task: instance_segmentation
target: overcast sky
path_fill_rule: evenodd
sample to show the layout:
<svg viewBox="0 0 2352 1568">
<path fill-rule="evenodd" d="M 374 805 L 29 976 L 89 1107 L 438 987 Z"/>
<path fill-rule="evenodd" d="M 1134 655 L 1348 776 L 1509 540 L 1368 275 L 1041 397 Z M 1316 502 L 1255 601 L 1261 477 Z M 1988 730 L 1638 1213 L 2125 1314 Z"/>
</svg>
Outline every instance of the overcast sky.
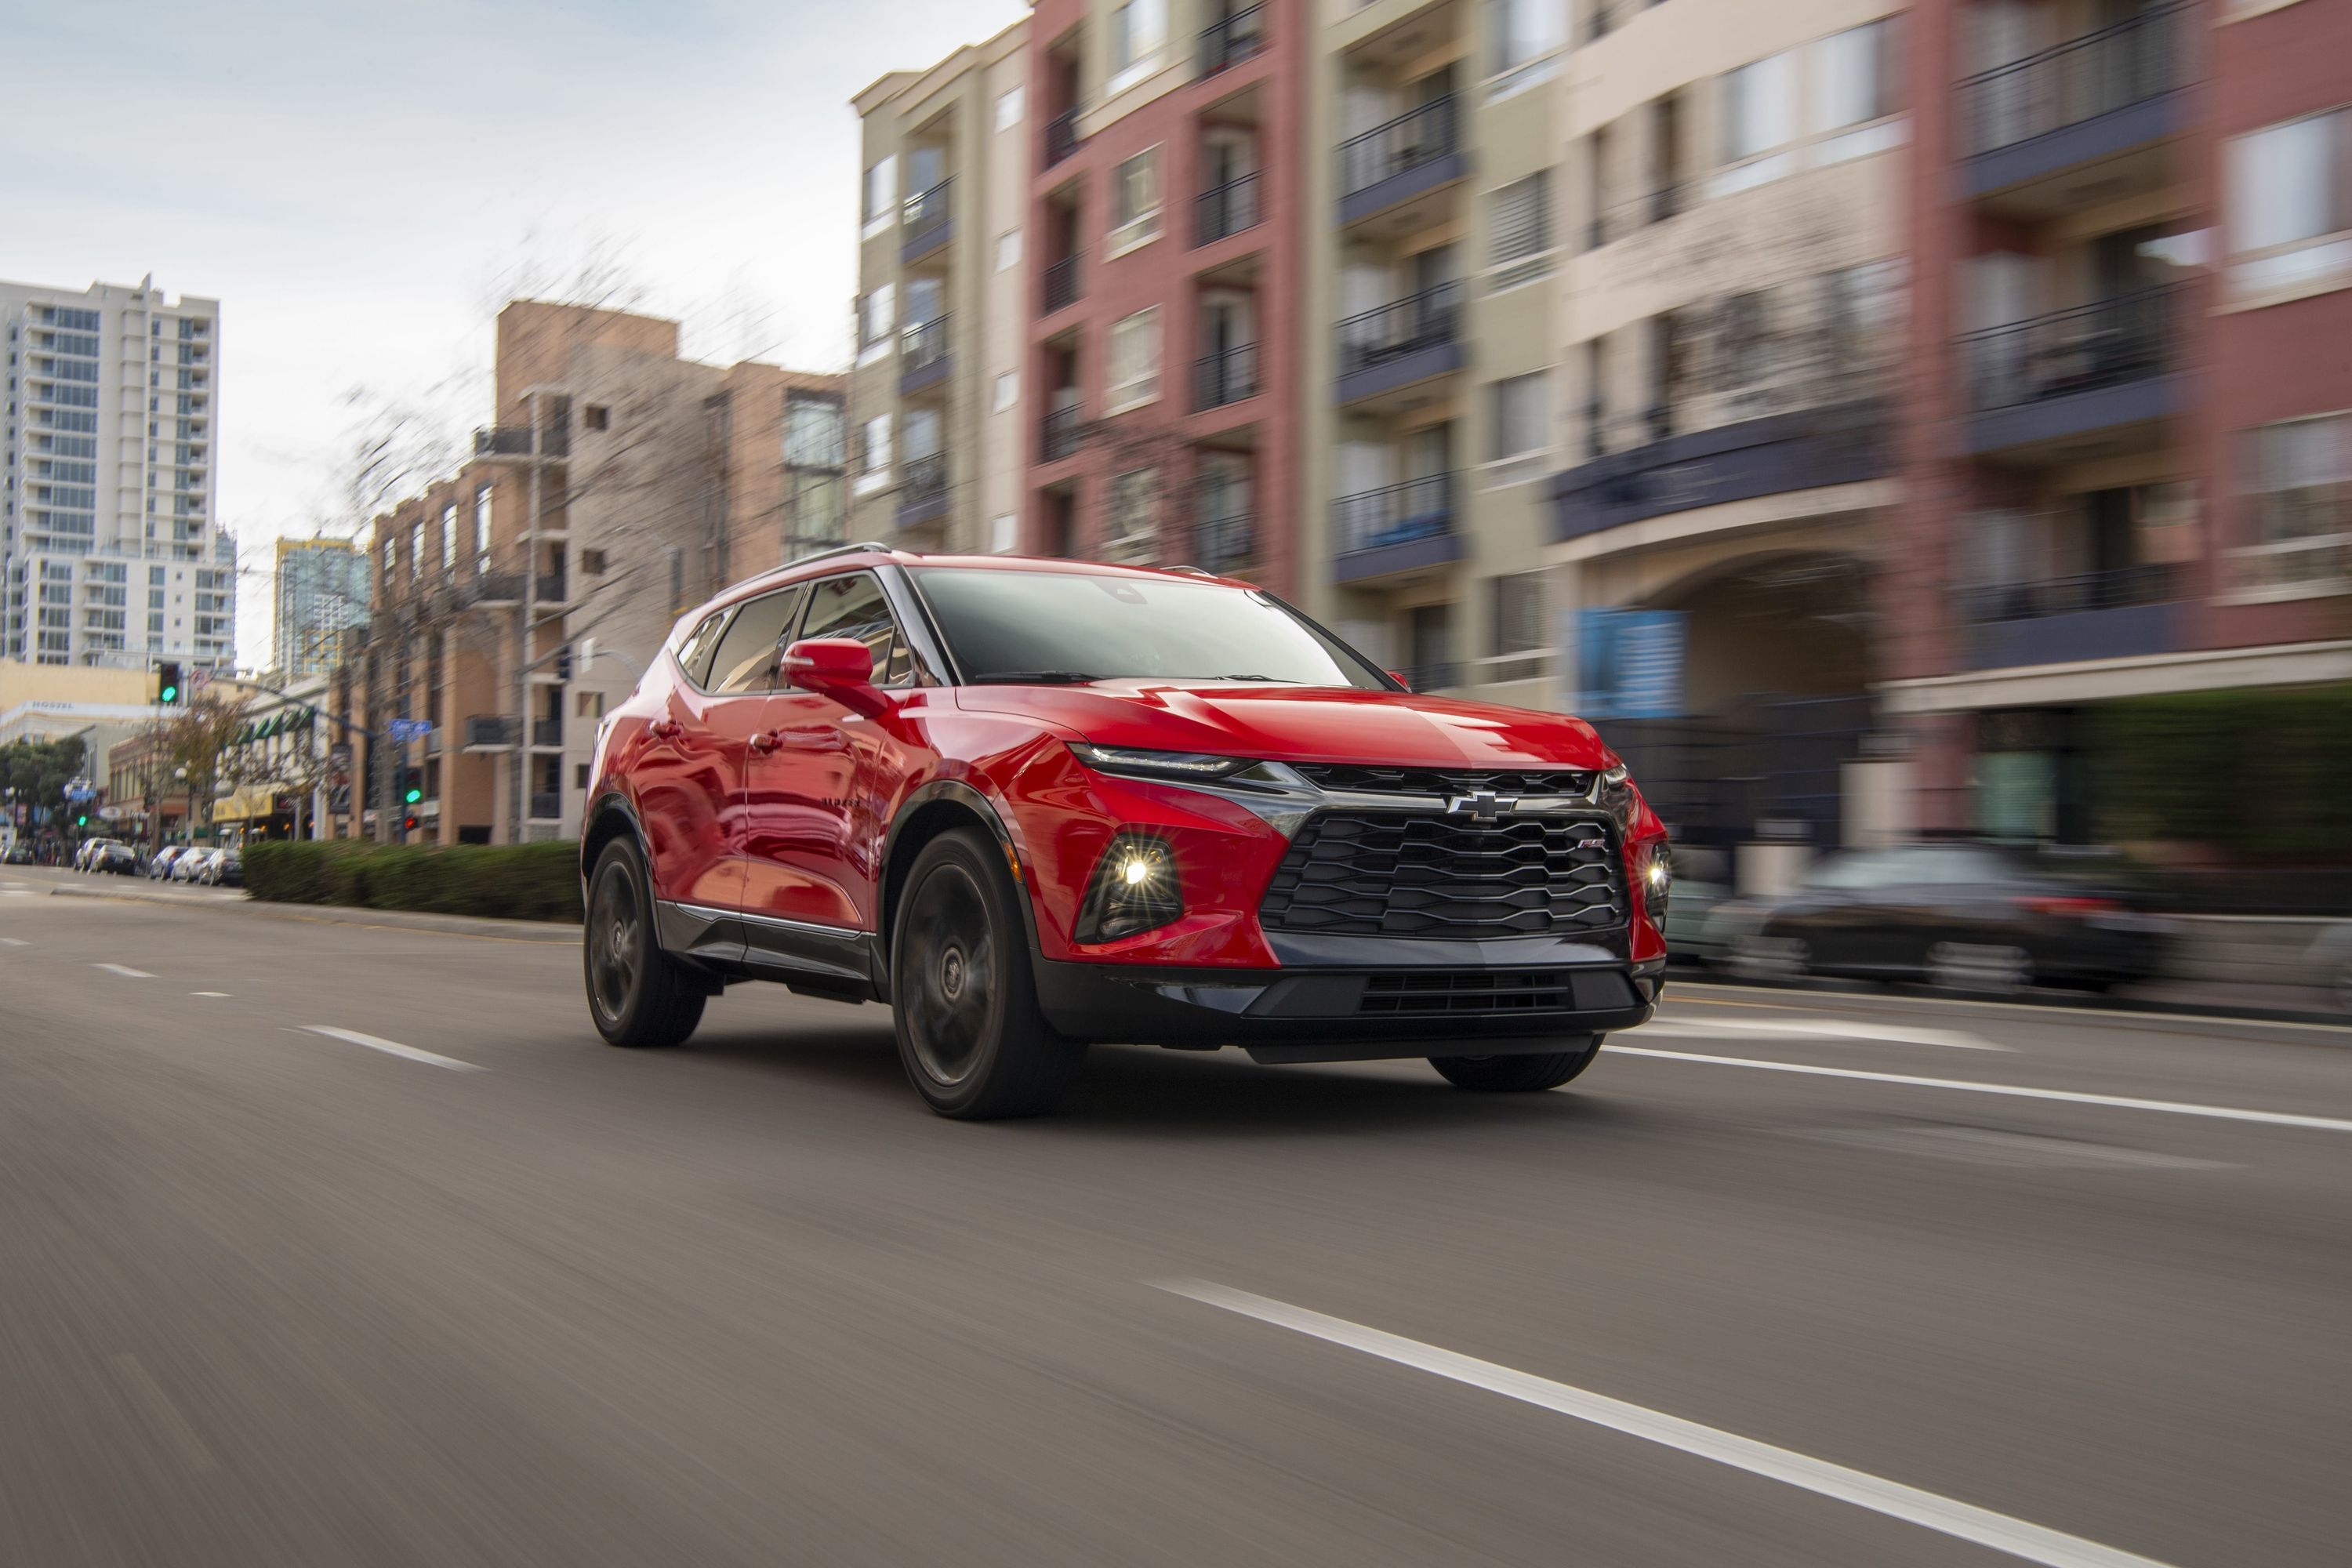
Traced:
<svg viewBox="0 0 2352 1568">
<path fill-rule="evenodd" d="M 335 469 L 356 389 L 440 407 L 454 424 L 483 422 L 491 319 L 516 278 L 568 279 L 593 255 L 615 255 L 651 310 L 685 321 L 688 353 L 721 361 L 755 355 L 815 370 L 845 368 L 855 279 L 857 135 L 849 97 L 887 70 L 920 67 L 1020 17 L 1022 0 L 0 0 L 10 101 L 0 137 L 0 278 L 78 287 L 100 279 L 221 299 L 220 510 L 242 543 L 240 658 L 267 662 L 269 541 L 335 520 Z"/>
</svg>

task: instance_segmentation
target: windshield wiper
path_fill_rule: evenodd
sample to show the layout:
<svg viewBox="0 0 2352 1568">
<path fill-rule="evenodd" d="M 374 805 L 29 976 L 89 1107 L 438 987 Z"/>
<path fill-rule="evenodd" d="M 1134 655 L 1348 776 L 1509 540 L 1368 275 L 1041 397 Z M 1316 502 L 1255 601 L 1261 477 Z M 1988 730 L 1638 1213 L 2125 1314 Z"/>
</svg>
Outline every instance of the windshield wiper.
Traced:
<svg viewBox="0 0 2352 1568">
<path fill-rule="evenodd" d="M 1215 678 L 1223 680 L 1241 682 L 1276 684 L 1307 684 L 1307 682 L 1261 674 L 1228 674 Z"/>
<path fill-rule="evenodd" d="M 1092 673 L 1070 670 L 1042 670 L 1038 671 L 1005 671 L 989 672 L 972 678 L 974 684 L 1079 684 L 1094 682 L 1107 678 Z"/>
</svg>

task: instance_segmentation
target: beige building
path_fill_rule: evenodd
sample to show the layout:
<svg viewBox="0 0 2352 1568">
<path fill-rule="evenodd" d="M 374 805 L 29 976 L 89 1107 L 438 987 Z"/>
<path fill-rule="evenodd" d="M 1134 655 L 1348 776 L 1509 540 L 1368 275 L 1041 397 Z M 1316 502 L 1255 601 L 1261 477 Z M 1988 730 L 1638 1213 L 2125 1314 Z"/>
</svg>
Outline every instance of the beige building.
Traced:
<svg viewBox="0 0 2352 1568">
<path fill-rule="evenodd" d="M 627 312 L 516 300 L 498 319 L 496 423 L 475 432 L 472 460 L 377 520 L 370 536 L 375 595 L 356 692 L 341 703 L 362 710 L 362 728 L 384 735 L 394 719 L 431 724 L 428 736 L 354 757 L 353 810 L 341 831 L 460 844 L 576 835 L 598 719 L 632 687 L 678 615 L 730 583 L 842 538 L 842 379 L 749 363 L 721 368 L 680 359 L 677 322 Z"/>
<path fill-rule="evenodd" d="M 1567 133 L 1566 211 L 1573 255 L 1558 275 L 1559 378 L 1567 446 L 1542 531 L 1549 572 L 1543 618 L 1559 646 L 1554 701 L 1587 713 L 1630 758 L 1685 841 L 1740 843 L 1759 833 L 1814 840 L 1835 834 L 1843 769 L 1858 756 L 1868 722 L 1867 589 L 1897 486 L 1890 405 L 1905 305 L 1910 123 L 1903 96 L 1900 6 L 1892 0 L 1678 0 L 1671 8 L 1584 0 L 1558 93 Z M 1770 782 L 1736 800 L 1717 784 L 1725 773 L 1758 773 Z M 1798 734 L 1815 738 L 1803 756 L 1770 750 Z"/>
<path fill-rule="evenodd" d="M 877 80 L 852 100 L 861 119 L 860 263 L 849 421 L 852 536 L 954 550 L 1009 549 L 1016 539 L 1024 455 L 1022 372 L 1029 310 L 1024 285 L 1030 139 L 1025 20 L 922 71 L 895 72 Z"/>
<path fill-rule="evenodd" d="M 1550 650 L 1539 608 L 1547 481 L 1559 463 L 1551 365 L 1560 340 L 1560 128 L 1569 52 L 1558 0 L 1325 0 L 1309 68 L 1317 153 L 1307 161 L 1308 223 L 1302 512 L 1324 571 L 1301 582 L 1310 606 L 1419 688 L 1457 689 L 1505 702 L 1540 706 L 1549 692 Z"/>
</svg>

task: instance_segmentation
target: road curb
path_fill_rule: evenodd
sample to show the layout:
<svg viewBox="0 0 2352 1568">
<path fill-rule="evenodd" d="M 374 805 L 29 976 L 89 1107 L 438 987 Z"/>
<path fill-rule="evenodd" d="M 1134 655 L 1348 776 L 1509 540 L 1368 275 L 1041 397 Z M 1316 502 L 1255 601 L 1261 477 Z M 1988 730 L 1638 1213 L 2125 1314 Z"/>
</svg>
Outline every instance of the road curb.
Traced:
<svg viewBox="0 0 2352 1568">
<path fill-rule="evenodd" d="M 545 945 L 577 945 L 582 929 L 573 924 L 443 915 L 414 911 L 384 910 L 343 906 L 278 903 L 249 899 L 205 900 L 138 889 L 68 887 L 48 889 L 49 896 L 121 901 L 302 923 L 401 930 L 524 942 Z"/>
</svg>

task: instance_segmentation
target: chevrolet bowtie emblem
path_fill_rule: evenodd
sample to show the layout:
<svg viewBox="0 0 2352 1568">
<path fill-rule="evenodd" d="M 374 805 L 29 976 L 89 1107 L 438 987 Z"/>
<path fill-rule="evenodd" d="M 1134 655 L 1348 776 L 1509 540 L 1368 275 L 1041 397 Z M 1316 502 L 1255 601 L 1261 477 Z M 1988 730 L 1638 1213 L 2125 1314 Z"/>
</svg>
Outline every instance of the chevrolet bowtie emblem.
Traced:
<svg viewBox="0 0 2352 1568">
<path fill-rule="evenodd" d="M 1517 797 L 1502 797 L 1491 791 L 1480 790 L 1468 795 L 1448 798 L 1447 808 L 1448 815 L 1466 814 L 1480 821 L 1495 821 L 1504 810 L 1517 807 Z"/>
</svg>

